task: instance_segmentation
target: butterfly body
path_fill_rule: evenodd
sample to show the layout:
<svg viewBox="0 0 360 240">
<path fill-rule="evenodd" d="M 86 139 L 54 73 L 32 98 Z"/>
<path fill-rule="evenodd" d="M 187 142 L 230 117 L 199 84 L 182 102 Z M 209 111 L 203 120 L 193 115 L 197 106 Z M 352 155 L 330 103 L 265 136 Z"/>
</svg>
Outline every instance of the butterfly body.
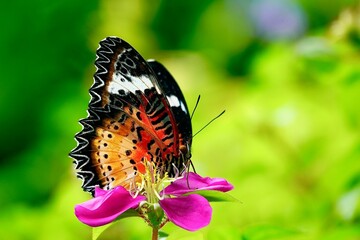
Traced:
<svg viewBox="0 0 360 240">
<path fill-rule="evenodd" d="M 97 70 L 94 76 L 94 83 L 89 91 L 91 96 L 88 111 L 88 117 L 79 121 L 84 128 L 75 137 L 78 143 L 77 147 L 69 154 L 75 161 L 78 176 L 83 180 L 83 189 L 93 193 L 96 184 L 105 189 L 111 189 L 119 185 L 129 189 L 134 184 L 140 180 L 139 174 L 145 173 L 146 161 L 153 162 L 161 176 L 167 173 L 170 177 L 182 172 L 189 163 L 192 134 L 191 123 L 187 105 L 179 87 L 174 79 L 164 66 L 155 61 L 146 61 L 127 43 L 121 39 L 113 37 L 109 37 L 100 42 L 100 46 L 97 52 L 97 58 L 95 63 Z"/>
</svg>

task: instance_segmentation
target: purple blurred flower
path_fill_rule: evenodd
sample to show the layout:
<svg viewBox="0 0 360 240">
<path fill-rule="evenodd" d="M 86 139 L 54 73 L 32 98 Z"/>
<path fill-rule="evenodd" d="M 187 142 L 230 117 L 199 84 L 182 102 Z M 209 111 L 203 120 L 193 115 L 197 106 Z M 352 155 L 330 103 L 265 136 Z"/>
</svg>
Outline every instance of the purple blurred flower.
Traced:
<svg viewBox="0 0 360 240">
<path fill-rule="evenodd" d="M 206 226 L 210 223 L 212 213 L 212 209 L 207 199 L 195 192 L 201 190 L 209 190 L 225 192 L 232 190 L 233 186 L 224 179 L 218 178 L 204 178 L 194 173 L 189 173 L 184 176 L 176 180 L 168 186 L 163 189 L 157 196 L 159 196 L 158 203 L 165 214 L 168 220 L 182 228 L 190 231 L 194 231 Z M 75 208 L 75 214 L 80 221 L 90 226 L 95 227 L 104 225 L 113 221 L 123 213 L 130 209 L 140 209 L 142 205 L 149 203 L 149 198 L 147 191 L 142 195 L 134 196 L 127 190 L 120 186 L 107 191 L 96 187 L 95 198 L 78 205 Z M 141 217 L 141 210 L 139 214 Z"/>
<path fill-rule="evenodd" d="M 269 40 L 288 39 L 292 39 L 298 37 L 302 35 L 306 29 L 307 22 L 304 12 L 297 2 L 286 0 L 255 0 L 250 2 L 250 16 L 254 24 L 256 31 L 259 36 Z"/>
</svg>

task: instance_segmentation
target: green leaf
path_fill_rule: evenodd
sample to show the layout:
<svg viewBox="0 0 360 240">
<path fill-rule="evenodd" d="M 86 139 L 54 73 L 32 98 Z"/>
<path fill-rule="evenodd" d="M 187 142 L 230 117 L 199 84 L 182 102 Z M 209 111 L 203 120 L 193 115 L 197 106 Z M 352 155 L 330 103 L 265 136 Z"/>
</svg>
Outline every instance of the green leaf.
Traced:
<svg viewBox="0 0 360 240">
<path fill-rule="evenodd" d="M 102 233 L 107 229 L 114 224 L 115 224 L 116 221 L 114 221 L 110 223 L 99 227 L 94 227 L 92 230 L 92 240 L 97 240 Z"/>
<path fill-rule="evenodd" d="M 169 235 L 168 233 L 161 231 L 159 231 L 159 239 L 167 239 Z"/>
<path fill-rule="evenodd" d="M 92 240 L 97 240 L 99 237 L 103 232 L 114 224 L 121 219 L 131 217 L 139 216 L 139 214 L 133 209 L 129 209 L 118 217 L 112 222 L 108 224 L 98 227 L 94 227 L 92 230 Z"/>
<path fill-rule="evenodd" d="M 238 199 L 227 193 L 219 191 L 209 190 L 198 190 L 200 191 L 195 191 L 187 194 L 185 195 L 193 194 L 197 194 L 202 196 L 206 198 L 208 201 L 213 202 L 241 202 Z"/>
</svg>

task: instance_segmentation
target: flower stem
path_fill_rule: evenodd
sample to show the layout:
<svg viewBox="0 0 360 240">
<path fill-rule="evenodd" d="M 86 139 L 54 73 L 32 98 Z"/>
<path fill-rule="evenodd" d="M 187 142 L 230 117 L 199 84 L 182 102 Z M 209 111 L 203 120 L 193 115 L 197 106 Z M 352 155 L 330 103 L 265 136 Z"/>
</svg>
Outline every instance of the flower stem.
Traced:
<svg viewBox="0 0 360 240">
<path fill-rule="evenodd" d="M 158 240 L 158 228 L 153 228 L 152 233 L 152 240 Z"/>
</svg>

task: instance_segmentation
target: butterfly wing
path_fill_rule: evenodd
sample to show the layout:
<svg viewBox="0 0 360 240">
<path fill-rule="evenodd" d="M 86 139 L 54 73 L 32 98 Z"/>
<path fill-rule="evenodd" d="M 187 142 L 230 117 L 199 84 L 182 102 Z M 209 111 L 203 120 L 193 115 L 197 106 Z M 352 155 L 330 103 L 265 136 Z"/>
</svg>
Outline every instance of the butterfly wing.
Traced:
<svg viewBox="0 0 360 240">
<path fill-rule="evenodd" d="M 139 173 L 145 173 L 144 161 L 153 161 L 161 172 L 167 172 L 174 175 L 173 162 L 178 169 L 183 168 L 183 158 L 180 149 L 183 143 L 184 135 L 188 136 L 191 132 L 191 123 L 186 121 L 187 131 L 182 134 L 183 128 L 176 123 L 180 119 L 178 111 L 181 107 L 187 111 L 186 103 L 177 84 L 165 68 L 160 70 L 157 66 L 148 63 L 126 42 L 118 38 L 109 37 L 100 42 L 100 46 L 97 52 L 97 58 L 95 63 L 97 70 L 94 76 L 94 83 L 89 91 L 91 96 L 88 111 L 88 117 L 79 121 L 84 128 L 75 137 L 78 143 L 77 147 L 69 154 L 74 160 L 79 178 L 83 179 L 83 189 L 93 193 L 96 185 L 108 190 L 119 185 L 129 188 L 139 181 Z M 168 97 L 180 93 L 178 100 L 185 106 L 174 104 L 174 100 Z M 169 89 L 175 84 L 175 91 Z M 157 75 L 154 71 L 159 70 Z"/>
<path fill-rule="evenodd" d="M 188 148 L 182 151 L 189 151 L 190 149 L 192 137 L 192 130 L 191 121 L 188 108 L 184 97 L 181 91 L 179 86 L 175 80 L 172 76 L 162 64 L 154 60 L 149 60 L 148 63 L 153 70 L 157 77 L 158 83 L 164 95 L 165 95 L 175 119 L 176 124 L 176 128 L 179 134 L 180 150 L 182 150 L 181 147 L 186 147 Z"/>
</svg>

